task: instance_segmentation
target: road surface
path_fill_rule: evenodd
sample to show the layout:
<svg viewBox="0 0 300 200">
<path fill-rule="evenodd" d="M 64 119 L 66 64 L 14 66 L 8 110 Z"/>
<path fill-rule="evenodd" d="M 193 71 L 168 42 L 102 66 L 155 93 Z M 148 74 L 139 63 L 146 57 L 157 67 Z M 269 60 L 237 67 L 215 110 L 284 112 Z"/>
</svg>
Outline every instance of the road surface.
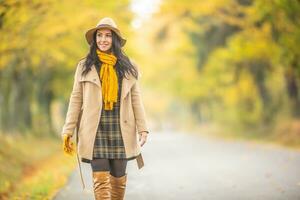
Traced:
<svg viewBox="0 0 300 200">
<path fill-rule="evenodd" d="M 238 141 L 225 141 L 194 134 L 187 134 L 171 132 L 157 132 L 148 136 L 148 141 L 142 148 L 145 165 L 141 170 L 138 170 L 135 160 L 129 161 L 127 167 L 128 179 L 125 197 L 125 200 L 300 200 L 300 152 L 272 146 Z M 91 165 L 83 163 L 82 167 L 87 188 L 84 192 L 81 187 L 78 168 L 73 172 L 66 186 L 56 195 L 55 200 L 93 200 L 92 177 Z"/>
</svg>

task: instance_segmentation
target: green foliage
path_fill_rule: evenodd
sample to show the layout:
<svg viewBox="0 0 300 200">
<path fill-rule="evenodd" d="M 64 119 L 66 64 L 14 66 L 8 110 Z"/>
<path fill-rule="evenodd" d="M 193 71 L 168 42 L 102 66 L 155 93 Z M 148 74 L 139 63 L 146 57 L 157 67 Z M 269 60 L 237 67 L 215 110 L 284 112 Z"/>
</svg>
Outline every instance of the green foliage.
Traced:
<svg viewBox="0 0 300 200">
<path fill-rule="evenodd" d="M 126 52 L 136 60 L 143 72 L 143 86 L 148 86 L 144 93 L 148 116 L 168 118 L 172 108 L 180 102 L 189 106 L 192 113 L 199 123 L 212 122 L 242 130 L 255 130 L 261 127 L 271 127 L 284 117 L 296 119 L 300 117 L 300 47 L 300 1 L 288 0 L 222 0 L 200 1 L 167 0 L 161 1 L 160 10 L 149 19 L 143 22 L 141 28 L 133 29 L 129 26 L 135 16 L 129 9 L 130 0 L 121 0 L 108 2 L 98 1 L 59 1 L 55 0 L 37 1 L 21 1 L 7 0 L 0 3 L 0 88 L 1 96 L 0 129 L 23 131 L 33 130 L 37 134 L 45 134 L 39 129 L 42 127 L 49 132 L 57 131 L 54 126 L 59 115 L 64 115 L 72 86 L 74 69 L 79 59 L 85 56 L 88 50 L 84 35 L 85 31 L 96 24 L 102 16 L 110 16 L 114 18 L 127 39 Z M 52 111 L 59 107 L 60 113 Z M 178 108 L 179 115 L 184 115 Z M 154 104 L 158 98 L 160 103 Z M 53 102 L 60 102 L 58 106 Z"/>
<path fill-rule="evenodd" d="M 59 113 L 53 113 L 52 108 L 53 102 L 59 100 L 61 103 L 61 107 L 65 107 L 69 98 L 72 86 L 74 72 L 78 61 L 86 55 L 89 49 L 84 36 L 86 30 L 95 26 L 102 17 L 107 16 L 114 17 L 125 36 L 130 28 L 126 27 L 132 16 L 128 4 L 129 0 L 123 0 L 107 2 L 101 1 L 66 1 L 50 0 L 40 1 L 36 0 L 32 1 L 5 0 L 7 1 L 0 1 L 0 90 L 1 97 L 0 122 L 0 128 L 5 132 L 25 132 L 30 131 L 38 135 L 50 134 L 59 130 L 55 129 L 53 122 Z"/>
<path fill-rule="evenodd" d="M 149 51 L 151 57 L 158 55 L 161 59 L 157 62 L 151 63 L 153 70 L 159 70 L 161 74 L 148 73 L 150 78 L 156 80 L 153 85 L 158 88 L 163 87 L 182 100 L 189 103 L 194 114 L 200 123 L 211 122 L 230 127 L 236 130 L 256 131 L 263 127 L 272 128 L 283 116 L 295 118 L 300 117 L 300 72 L 299 46 L 300 38 L 300 2 L 291 0 L 272 0 L 268 1 L 260 0 L 195 1 L 167 0 L 162 2 L 161 10 L 155 16 L 148 25 L 156 28 L 149 33 L 150 42 L 160 47 Z"/>
</svg>

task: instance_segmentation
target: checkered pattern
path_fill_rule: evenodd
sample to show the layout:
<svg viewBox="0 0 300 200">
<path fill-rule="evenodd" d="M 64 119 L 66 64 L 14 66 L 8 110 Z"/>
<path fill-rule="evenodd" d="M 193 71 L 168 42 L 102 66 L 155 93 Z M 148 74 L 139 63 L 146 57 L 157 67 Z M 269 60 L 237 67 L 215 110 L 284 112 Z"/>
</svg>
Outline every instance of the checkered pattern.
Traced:
<svg viewBox="0 0 300 200">
<path fill-rule="evenodd" d="M 118 95 L 118 101 L 114 105 L 113 110 L 106 110 L 102 109 L 101 114 L 100 121 L 98 127 L 95 141 L 94 146 L 93 154 L 93 158 L 97 158 L 118 159 L 122 159 L 126 158 L 125 149 L 122 137 L 120 126 L 120 100 L 122 84 L 122 79 L 118 74 L 118 82 L 119 86 Z"/>
</svg>

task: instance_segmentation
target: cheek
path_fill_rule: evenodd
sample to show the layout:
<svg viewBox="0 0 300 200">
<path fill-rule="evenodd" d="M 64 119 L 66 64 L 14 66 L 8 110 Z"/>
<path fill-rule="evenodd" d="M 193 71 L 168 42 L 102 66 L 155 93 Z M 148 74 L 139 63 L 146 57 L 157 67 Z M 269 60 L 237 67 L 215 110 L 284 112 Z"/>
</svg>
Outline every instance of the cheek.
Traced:
<svg viewBox="0 0 300 200">
<path fill-rule="evenodd" d="M 96 41 L 97 43 L 100 42 L 100 37 L 96 37 Z"/>
<path fill-rule="evenodd" d="M 108 41 L 111 45 L 112 43 L 112 38 L 108 38 Z"/>
</svg>

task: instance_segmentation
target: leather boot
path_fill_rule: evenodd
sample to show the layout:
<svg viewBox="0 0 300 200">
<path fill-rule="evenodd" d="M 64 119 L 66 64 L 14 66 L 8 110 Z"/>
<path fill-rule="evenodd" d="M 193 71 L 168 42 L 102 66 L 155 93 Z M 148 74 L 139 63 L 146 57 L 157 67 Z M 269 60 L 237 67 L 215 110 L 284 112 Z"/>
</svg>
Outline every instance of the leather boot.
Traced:
<svg viewBox="0 0 300 200">
<path fill-rule="evenodd" d="M 127 174 L 123 175 L 125 176 L 119 177 L 115 177 L 111 175 L 110 176 L 111 188 L 112 186 L 111 195 L 111 200 L 123 200 L 124 198 L 126 186 L 127 176 Z"/>
<path fill-rule="evenodd" d="M 95 199 L 98 200 L 111 200 L 111 191 L 110 176 L 110 172 L 108 171 L 97 171 L 93 172 L 93 184 Z"/>
</svg>

